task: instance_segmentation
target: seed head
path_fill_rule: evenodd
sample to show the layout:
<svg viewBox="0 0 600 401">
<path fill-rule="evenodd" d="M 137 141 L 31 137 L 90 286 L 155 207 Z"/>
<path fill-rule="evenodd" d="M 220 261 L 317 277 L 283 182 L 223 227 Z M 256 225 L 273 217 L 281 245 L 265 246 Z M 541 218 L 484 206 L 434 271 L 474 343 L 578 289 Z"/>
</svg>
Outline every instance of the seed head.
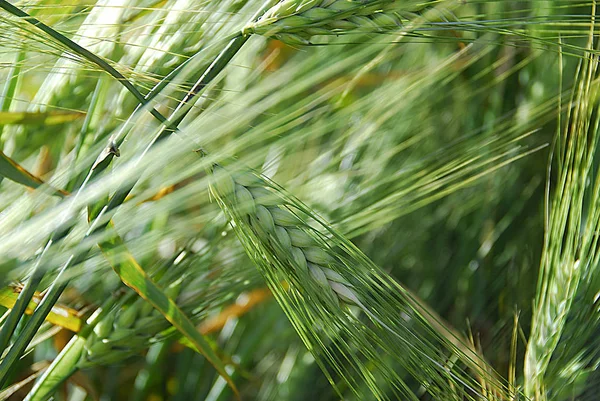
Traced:
<svg viewBox="0 0 600 401">
<path fill-rule="evenodd" d="M 93 332 L 87 339 L 85 346 L 87 352 L 83 361 L 82 365 L 93 365 L 114 363 L 136 353 L 149 346 L 149 340 L 158 333 L 169 327 L 169 323 L 145 300 L 138 298 L 128 305 L 118 307 L 106 315 L 94 328 Z M 181 282 L 177 282 L 165 289 L 165 294 L 175 300 L 181 290 Z"/>
<path fill-rule="evenodd" d="M 257 34 L 265 36 L 272 36 L 287 43 L 301 45 L 310 43 L 310 38 L 315 35 L 339 34 L 354 30 L 361 30 L 367 32 L 384 32 L 398 28 L 402 23 L 401 15 L 397 10 L 401 7 L 405 10 L 408 6 L 407 2 L 400 3 L 392 0 L 315 0 L 303 1 L 283 0 L 270 9 L 260 18 L 244 27 L 243 34 Z"/>
<path fill-rule="evenodd" d="M 211 185 L 211 190 L 225 211 L 235 222 L 236 229 L 241 230 L 255 239 L 258 249 L 268 249 L 272 256 L 289 266 L 289 270 L 309 278 L 322 289 L 321 293 L 338 305 L 341 301 L 345 302 L 358 300 L 349 283 L 334 269 L 344 269 L 344 265 L 337 259 L 335 253 L 320 241 L 311 227 L 295 214 L 286 202 L 267 182 L 257 175 L 241 174 L 230 174 L 228 179 L 226 169 L 219 167 L 213 169 L 213 174 L 218 174 Z M 233 192 L 231 188 L 235 188 L 235 197 Z M 249 253 L 256 254 L 255 249 Z"/>
</svg>

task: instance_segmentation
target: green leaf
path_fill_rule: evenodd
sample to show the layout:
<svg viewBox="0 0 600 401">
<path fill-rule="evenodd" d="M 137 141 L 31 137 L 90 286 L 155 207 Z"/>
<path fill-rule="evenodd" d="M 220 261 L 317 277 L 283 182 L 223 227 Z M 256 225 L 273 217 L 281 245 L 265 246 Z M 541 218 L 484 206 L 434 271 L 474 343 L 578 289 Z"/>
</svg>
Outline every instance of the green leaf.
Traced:
<svg viewBox="0 0 600 401">
<path fill-rule="evenodd" d="M 44 374 L 36 384 L 25 399 L 27 401 L 38 401 L 47 400 L 52 394 L 60 383 L 77 371 L 77 364 L 81 357 L 86 343 L 86 338 L 77 335 L 73 337 L 62 351 L 53 361 Z"/>
<path fill-rule="evenodd" d="M 2 152 L 0 150 L 0 175 L 18 183 L 22 184 L 31 188 L 37 188 L 46 183 L 41 179 L 32 174 Z M 63 190 L 58 189 L 54 189 L 54 194 L 61 196 L 66 196 L 70 194 Z"/>
<path fill-rule="evenodd" d="M 0 363 L 0 387 L 4 384 L 9 376 L 16 367 L 16 362 L 21 358 L 27 347 L 38 331 L 55 305 L 59 297 L 65 289 L 68 282 L 63 279 L 64 273 L 70 262 L 69 260 L 61 269 L 23 329 L 10 348 L 4 359 Z M 44 275 L 42 271 L 40 278 Z M 41 271 L 36 268 L 36 272 Z M 36 288 L 32 284 L 31 288 Z M 23 302 L 23 304 L 28 304 L 28 302 Z"/>
</svg>

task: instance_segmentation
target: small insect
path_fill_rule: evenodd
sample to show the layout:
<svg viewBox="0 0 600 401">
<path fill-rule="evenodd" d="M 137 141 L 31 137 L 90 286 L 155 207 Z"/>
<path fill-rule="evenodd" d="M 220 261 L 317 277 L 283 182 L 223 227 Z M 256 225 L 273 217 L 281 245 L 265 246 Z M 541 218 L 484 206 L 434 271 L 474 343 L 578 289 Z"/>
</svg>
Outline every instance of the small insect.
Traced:
<svg viewBox="0 0 600 401">
<path fill-rule="evenodd" d="M 115 142 L 111 140 L 109 144 L 99 156 L 94 164 L 92 168 L 92 170 L 96 169 L 99 165 L 108 159 L 109 160 L 109 156 L 112 155 L 116 157 L 120 157 L 120 151 Z"/>
<path fill-rule="evenodd" d="M 107 149 L 106 150 L 108 154 L 112 154 L 117 157 L 120 157 L 120 151 L 114 141 L 111 141 Z"/>
</svg>

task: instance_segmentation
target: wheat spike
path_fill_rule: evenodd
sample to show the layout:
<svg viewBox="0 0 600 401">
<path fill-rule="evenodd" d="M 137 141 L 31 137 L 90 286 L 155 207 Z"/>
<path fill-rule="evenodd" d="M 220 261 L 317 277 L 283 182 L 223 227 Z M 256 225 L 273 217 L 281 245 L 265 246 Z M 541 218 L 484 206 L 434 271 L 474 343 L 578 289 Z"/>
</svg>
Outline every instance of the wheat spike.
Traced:
<svg viewBox="0 0 600 401">
<path fill-rule="evenodd" d="M 88 338 L 85 346 L 86 354 L 82 365 L 87 366 L 113 363 L 124 359 L 149 346 L 153 337 L 170 326 L 158 311 L 153 308 L 151 304 L 141 298 L 136 298 L 130 305 L 122 305 L 108 315 L 95 326 L 93 332 Z M 181 281 L 176 281 L 164 291 L 171 299 L 176 300 L 182 288 Z"/>
<path fill-rule="evenodd" d="M 335 337 L 347 335 L 360 344 L 361 352 L 374 359 L 378 347 L 384 348 L 386 353 L 395 355 L 396 360 L 422 382 L 429 392 L 442 394 L 448 390 L 447 380 L 455 380 L 474 391 L 478 384 L 457 366 L 453 369 L 436 361 L 434 354 L 451 349 L 480 376 L 495 382 L 482 368 L 475 353 L 458 343 L 451 345 L 453 336 L 448 330 L 440 337 L 431 330 L 432 325 L 439 328 L 439 323 L 408 291 L 397 286 L 394 293 L 387 293 L 390 282 L 381 278 L 367 259 L 350 255 L 343 240 L 336 237 L 325 236 L 309 224 L 312 218 L 318 218 L 307 208 L 298 203 L 273 184 L 251 172 L 234 173 L 216 164 L 211 171 L 211 192 L 229 218 L 248 254 L 262 271 L 276 293 L 290 287 L 289 298 L 299 297 L 301 303 L 319 303 L 313 320 L 309 332 L 299 329 L 303 336 L 312 336 L 315 342 L 322 342 L 314 337 L 312 330 L 323 330 L 322 335 Z M 370 344 L 368 338 L 372 333 L 353 317 L 353 308 L 358 308 L 373 324 L 372 329 L 389 340 L 389 344 Z M 399 393 L 407 397 L 410 392 L 400 378 L 385 366 L 381 371 L 399 385 Z M 434 380 L 419 367 L 424 362 L 431 371 L 437 371 Z M 411 328 L 395 323 L 402 318 Z M 272 281 L 276 277 L 289 282 Z M 308 340 L 308 346 L 312 348 L 315 344 Z M 501 384 L 493 384 L 501 392 Z M 289 301 L 283 296 L 281 300 L 284 304 Z M 372 379 L 368 375 L 363 377 L 367 381 Z M 465 349 L 465 354 L 455 348 Z M 372 307 L 375 301 L 380 307 Z M 391 303 L 389 297 L 395 298 Z"/>
<path fill-rule="evenodd" d="M 351 31 L 360 30 L 368 32 L 386 32 L 397 28 L 402 25 L 402 17 L 399 11 L 400 7 L 405 10 L 408 4 L 388 1 L 324 0 L 313 0 L 303 1 L 283 0 L 270 9 L 260 18 L 256 21 L 246 25 L 242 31 L 245 35 L 254 34 L 273 37 L 291 44 L 308 44 L 311 37 L 317 35 L 339 34 Z"/>
<path fill-rule="evenodd" d="M 298 274 L 308 273 L 334 303 L 339 305 L 340 302 L 361 305 L 352 289 L 352 285 L 337 272 L 342 266 L 335 253 L 316 238 L 312 228 L 291 211 L 285 204 L 284 199 L 278 194 L 271 191 L 269 185 L 259 176 L 249 172 L 232 175 L 222 167 L 216 165 L 213 170 L 214 180 L 212 186 L 213 193 L 229 213 L 246 222 L 257 238 L 273 250 L 277 259 L 285 261 L 296 270 Z"/>
</svg>

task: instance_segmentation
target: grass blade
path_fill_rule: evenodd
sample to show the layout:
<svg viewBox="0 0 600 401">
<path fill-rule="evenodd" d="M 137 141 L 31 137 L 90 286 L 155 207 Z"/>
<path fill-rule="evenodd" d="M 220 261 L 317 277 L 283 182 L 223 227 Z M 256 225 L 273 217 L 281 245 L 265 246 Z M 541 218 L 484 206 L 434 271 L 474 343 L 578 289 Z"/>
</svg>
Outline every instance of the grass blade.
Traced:
<svg viewBox="0 0 600 401">
<path fill-rule="evenodd" d="M 22 184 L 31 188 L 37 188 L 45 184 L 43 180 L 35 176 L 25 169 L 12 159 L 0 151 L 0 175 L 18 183 Z M 53 189 L 53 191 L 56 195 L 63 196 L 69 195 L 69 193 L 60 189 Z"/>
<path fill-rule="evenodd" d="M 0 349 L 5 350 L 14 331 L 18 323 L 24 314 L 34 294 L 36 289 L 43 277 L 43 273 L 40 268 L 36 268 L 31 276 L 27 281 L 24 287 L 17 298 L 6 320 L 3 324 L 0 330 Z"/>
<path fill-rule="evenodd" d="M 61 280 L 67 265 L 64 265 L 59 274 L 48 290 L 48 291 L 36 309 L 20 335 L 16 340 L 9 350 L 6 356 L 0 364 L 0 387 L 4 384 L 7 379 L 9 374 L 15 363 L 20 357 L 41 326 L 52 309 L 60 296 L 66 287 L 66 283 Z M 24 305 L 19 308 L 24 310 Z"/>
</svg>

